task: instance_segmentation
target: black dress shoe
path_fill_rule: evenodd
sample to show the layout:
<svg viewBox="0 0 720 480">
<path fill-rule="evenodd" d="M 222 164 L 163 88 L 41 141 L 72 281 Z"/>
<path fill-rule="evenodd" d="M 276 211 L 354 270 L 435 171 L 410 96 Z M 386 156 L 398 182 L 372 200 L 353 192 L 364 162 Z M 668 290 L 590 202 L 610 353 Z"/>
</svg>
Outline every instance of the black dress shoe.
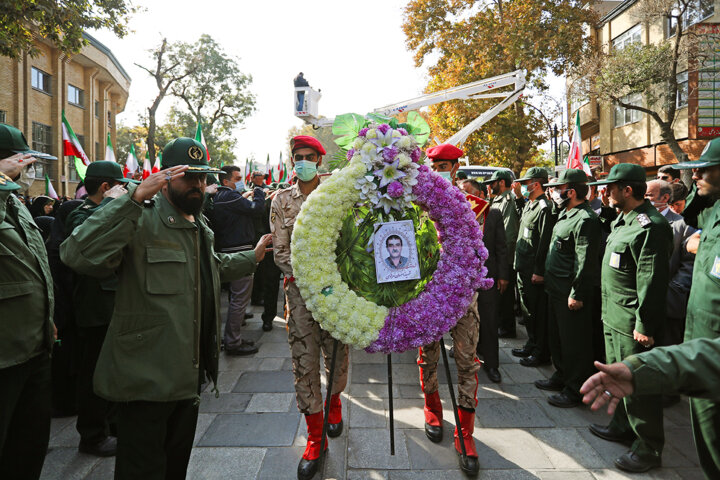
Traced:
<svg viewBox="0 0 720 480">
<path fill-rule="evenodd" d="M 232 356 L 241 356 L 250 355 L 258 352 L 258 347 L 254 345 L 250 345 L 243 342 L 240 346 L 232 348 L 225 348 L 225 354 Z"/>
<path fill-rule="evenodd" d="M 630 451 L 617 458 L 614 462 L 619 469 L 627 472 L 636 473 L 641 473 L 661 466 L 661 458 L 653 456 L 647 457 L 641 457 L 634 452 Z"/>
<path fill-rule="evenodd" d="M 531 355 L 531 350 L 526 348 L 527 347 L 524 347 L 520 348 L 513 348 L 511 351 L 512 355 L 516 357 L 527 357 Z"/>
<path fill-rule="evenodd" d="M 267 322 L 263 321 L 262 330 L 268 332 L 266 331 L 270 331 L 273 329 L 273 325 L 272 321 Z"/>
<path fill-rule="evenodd" d="M 631 445 L 635 439 L 635 435 L 631 432 L 625 433 L 626 434 L 612 431 L 609 427 L 596 424 L 591 424 L 588 428 L 593 435 L 608 441 Z"/>
<path fill-rule="evenodd" d="M 521 359 L 520 364 L 527 367 L 534 367 L 551 364 L 550 360 L 542 360 L 536 356 L 532 355 Z"/>
<path fill-rule="evenodd" d="M 254 346 L 255 344 L 255 342 L 251 340 L 242 339 L 241 342 L 241 344 L 245 345 Z"/>
<path fill-rule="evenodd" d="M 477 457 L 464 456 L 459 452 L 457 452 L 460 458 L 460 467 L 463 472 L 467 475 L 471 477 L 477 476 L 479 469 L 479 462 Z"/>
<path fill-rule="evenodd" d="M 498 338 L 516 338 L 517 336 L 516 331 L 512 331 L 501 328 L 499 329 L 498 330 Z"/>
<path fill-rule="evenodd" d="M 297 476 L 298 480 L 310 480 L 314 477 L 318 470 L 320 462 L 319 459 L 311 460 L 307 460 L 301 457 L 297 470 Z"/>
<path fill-rule="evenodd" d="M 500 383 L 501 381 L 501 375 L 498 369 L 496 368 L 486 368 L 485 371 L 488 378 L 494 383 Z"/>
<path fill-rule="evenodd" d="M 253 318 L 254 315 L 251 313 L 245 313 L 244 316 L 245 319 L 248 319 Z"/>
<path fill-rule="evenodd" d="M 448 354 L 450 358 L 454 358 L 455 357 L 454 346 L 452 346 L 448 353 Z"/>
<path fill-rule="evenodd" d="M 343 420 L 341 419 L 340 423 L 332 424 L 328 423 L 327 435 L 332 438 L 334 438 L 338 437 L 342 434 L 343 428 Z"/>
<path fill-rule="evenodd" d="M 571 408 L 576 407 L 583 404 L 582 403 L 581 399 L 568 396 L 564 393 L 559 393 L 549 397 L 547 400 L 550 405 L 561 408 Z"/>
<path fill-rule="evenodd" d="M 542 380 L 538 380 L 534 382 L 534 385 L 541 390 L 554 391 L 560 392 L 565 386 L 561 383 L 552 381 L 551 379 L 544 379 Z"/>
<path fill-rule="evenodd" d="M 78 449 L 80 452 L 100 457 L 108 457 L 115 456 L 117 451 L 117 438 L 112 436 L 108 436 L 96 443 L 92 443 L 80 442 Z"/>
<path fill-rule="evenodd" d="M 425 433 L 429 440 L 434 443 L 438 443 L 442 441 L 443 435 L 443 431 L 442 426 L 432 426 L 425 422 Z"/>
</svg>

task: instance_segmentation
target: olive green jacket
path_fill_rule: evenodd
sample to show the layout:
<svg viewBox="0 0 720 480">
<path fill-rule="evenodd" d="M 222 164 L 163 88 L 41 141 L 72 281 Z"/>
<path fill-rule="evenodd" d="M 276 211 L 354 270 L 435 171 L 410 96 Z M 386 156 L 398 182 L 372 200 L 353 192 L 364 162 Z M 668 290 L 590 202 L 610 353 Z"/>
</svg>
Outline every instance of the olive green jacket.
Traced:
<svg viewBox="0 0 720 480">
<path fill-rule="evenodd" d="M 515 255 L 515 270 L 526 274 L 544 276 L 546 260 L 553 228 L 556 220 L 551 203 L 543 193 L 533 201 L 527 201 L 521 217 Z"/>
<path fill-rule="evenodd" d="M 54 297 L 53 284 L 44 243 L 40 231 L 26 207 L 9 191 L 0 191 L 0 369 L 21 364 L 40 354 L 51 354 L 53 343 L 53 325 Z M 9 208 L 17 212 L 19 233 L 7 218 Z"/>
<path fill-rule="evenodd" d="M 697 338 L 713 338 L 720 337 L 720 200 L 714 203 L 713 207 L 702 216 L 702 223 L 698 224 L 702 231 L 699 245 L 695 260 L 686 321 L 685 337 L 686 341 Z"/>
<path fill-rule="evenodd" d="M 174 401 L 196 397 L 199 389 L 202 315 L 200 276 L 200 258 L 204 255 L 212 270 L 212 284 L 215 318 L 202 349 L 205 353 L 205 368 L 213 381 L 217 383 L 220 319 L 220 283 L 251 274 L 256 266 L 254 251 L 226 254 L 213 252 L 213 234 L 200 215 L 197 219 L 197 225 L 186 220 L 162 194 L 156 195 L 152 206 L 145 208 L 130 198 L 136 186 L 131 186 L 128 194 L 116 199 L 95 213 L 73 232 L 61 246 L 61 259 L 71 268 L 83 274 L 103 278 L 116 271 L 119 279 L 112 319 L 98 360 L 93 384 L 97 395 L 112 401 Z M 206 251 L 201 250 L 201 235 L 205 237 Z"/>
<path fill-rule="evenodd" d="M 87 327 L 104 326 L 109 325 L 113 312 L 115 292 L 117 288 L 118 280 L 117 276 L 114 272 L 107 277 L 102 279 L 75 273 L 73 287 L 73 304 L 76 320 L 76 324 L 80 327 Z M 98 205 L 87 197 L 84 203 L 70 213 L 66 220 L 66 231 L 71 233 L 88 219 L 95 212 L 109 203 L 113 198 L 106 198 Z"/>
<path fill-rule="evenodd" d="M 592 298 L 592 288 L 598 274 L 598 252 L 600 247 L 601 237 L 600 223 L 598 217 L 586 201 L 569 210 L 561 209 L 556 223 L 553 230 L 545 266 L 545 286 L 547 294 L 559 298 L 565 298 L 570 297 L 578 301 L 586 302 Z"/>
<path fill-rule="evenodd" d="M 511 189 L 504 192 L 494 197 L 491 203 L 490 208 L 496 209 L 500 211 L 502 215 L 505 232 L 507 249 L 508 254 L 507 256 L 509 264 L 512 266 L 514 259 L 516 243 L 518 237 L 519 221 L 519 217 L 513 195 Z"/>
<path fill-rule="evenodd" d="M 720 400 L 720 371 L 718 367 L 720 360 L 720 338 L 718 339 L 696 339 L 677 345 L 656 348 L 651 351 L 629 356 L 622 362 L 630 368 L 633 375 L 634 388 L 637 394 L 682 394 L 695 397 Z"/>
<path fill-rule="evenodd" d="M 622 335 L 633 337 L 634 329 L 644 335 L 657 338 L 665 323 L 667 291 L 669 280 L 669 261 L 672 250 L 673 235 L 669 223 L 646 199 L 643 204 L 627 214 L 620 214 L 613 223 L 611 232 L 608 238 L 602 264 L 602 316 L 604 325 Z"/>
</svg>

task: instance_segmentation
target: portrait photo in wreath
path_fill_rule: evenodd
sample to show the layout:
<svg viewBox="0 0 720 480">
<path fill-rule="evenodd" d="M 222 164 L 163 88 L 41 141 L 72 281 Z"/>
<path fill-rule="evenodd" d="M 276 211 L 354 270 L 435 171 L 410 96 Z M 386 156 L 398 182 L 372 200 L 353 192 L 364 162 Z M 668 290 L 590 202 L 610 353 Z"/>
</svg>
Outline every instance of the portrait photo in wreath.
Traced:
<svg viewBox="0 0 720 480">
<path fill-rule="evenodd" d="M 419 279 L 420 272 L 414 227 L 412 220 L 379 223 L 375 224 L 374 249 L 377 283 L 383 283 Z"/>
</svg>

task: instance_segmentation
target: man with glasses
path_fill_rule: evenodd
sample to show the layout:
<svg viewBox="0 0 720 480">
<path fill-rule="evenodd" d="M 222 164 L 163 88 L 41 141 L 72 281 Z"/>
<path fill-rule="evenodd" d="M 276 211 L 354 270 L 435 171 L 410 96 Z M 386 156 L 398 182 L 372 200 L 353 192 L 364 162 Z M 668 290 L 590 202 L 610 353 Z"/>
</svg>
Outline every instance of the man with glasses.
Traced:
<svg viewBox="0 0 720 480">
<path fill-rule="evenodd" d="M 327 440 L 322 438 L 323 414 L 319 357 L 322 351 L 325 362 L 326 375 L 329 375 L 334 340 L 330 334 L 321 328 L 307 308 L 294 279 L 290 247 L 294 223 L 304 201 L 320 184 L 317 168 L 326 152 L 321 143 L 312 136 L 295 136 L 290 143 L 292 155 L 291 161 L 298 181 L 293 186 L 278 192 L 272 202 L 270 224 L 273 240 L 275 262 L 284 275 L 284 288 L 286 296 L 288 337 L 291 352 L 298 410 L 304 414 L 307 425 L 308 437 L 306 448 L 298 465 L 297 474 L 299 480 L 310 480 L 318 470 L 321 444 L 327 449 Z M 348 346 L 342 345 L 337 348 L 328 422 L 328 436 L 337 438 L 342 432 L 343 426 L 341 401 L 340 396 L 347 383 L 348 365 Z"/>
<path fill-rule="evenodd" d="M 220 284 L 253 273 L 272 237 L 264 236 L 253 251 L 228 254 L 214 251 L 212 232 L 201 215 L 207 174 L 221 172 L 208 166 L 205 147 L 191 138 L 178 138 L 169 142 L 163 150 L 163 170 L 151 175 L 138 186 L 130 185 L 127 193 L 96 212 L 71 234 L 61 246 L 61 260 L 75 271 L 102 279 L 117 272 L 118 282 L 114 311 L 98 361 L 94 378 L 95 393 L 118 404 L 118 428 L 115 479 L 185 478 L 197 423 L 200 389 L 208 376 L 213 382 L 213 391 L 217 394 L 220 319 Z"/>
</svg>

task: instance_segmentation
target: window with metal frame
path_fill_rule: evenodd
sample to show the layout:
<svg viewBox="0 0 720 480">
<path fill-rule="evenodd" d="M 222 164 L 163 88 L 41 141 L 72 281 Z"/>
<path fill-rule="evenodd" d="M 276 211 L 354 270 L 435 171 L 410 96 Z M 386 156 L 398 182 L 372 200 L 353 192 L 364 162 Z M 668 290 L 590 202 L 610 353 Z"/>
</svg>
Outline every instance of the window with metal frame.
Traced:
<svg viewBox="0 0 720 480">
<path fill-rule="evenodd" d="M 84 91 L 78 87 L 68 84 L 68 103 L 75 106 L 80 107 L 84 107 Z"/>
<path fill-rule="evenodd" d="M 51 94 L 51 76 L 45 72 L 35 67 L 31 67 L 31 86 L 33 89 L 41 91 L 48 94 Z"/>
<path fill-rule="evenodd" d="M 687 28 L 708 18 L 714 15 L 714 0 L 692 0 L 683 14 L 681 19 L 683 25 L 683 29 Z M 671 38 L 676 34 L 677 24 L 676 18 L 672 17 L 666 19 L 666 37 Z"/>
<path fill-rule="evenodd" d="M 627 46 L 633 43 L 642 43 L 642 27 L 639 23 L 628 30 L 614 38 L 612 41 L 612 46 L 613 50 L 622 50 Z"/>
<path fill-rule="evenodd" d="M 2 110 L 0 110 L 0 123 L 6 123 L 7 113 L 6 111 Z"/>
<path fill-rule="evenodd" d="M 627 109 L 619 105 L 614 105 L 614 126 L 615 128 L 640 121 L 642 118 L 642 112 L 634 109 Z M 624 103 L 630 105 L 635 105 L 639 106 L 642 105 L 642 96 L 638 93 L 627 95 L 619 99 Z"/>
<path fill-rule="evenodd" d="M 689 72 L 685 71 L 677 74 L 677 82 L 678 92 L 676 100 L 676 108 L 683 108 L 688 105 L 689 89 L 688 73 Z"/>
</svg>

